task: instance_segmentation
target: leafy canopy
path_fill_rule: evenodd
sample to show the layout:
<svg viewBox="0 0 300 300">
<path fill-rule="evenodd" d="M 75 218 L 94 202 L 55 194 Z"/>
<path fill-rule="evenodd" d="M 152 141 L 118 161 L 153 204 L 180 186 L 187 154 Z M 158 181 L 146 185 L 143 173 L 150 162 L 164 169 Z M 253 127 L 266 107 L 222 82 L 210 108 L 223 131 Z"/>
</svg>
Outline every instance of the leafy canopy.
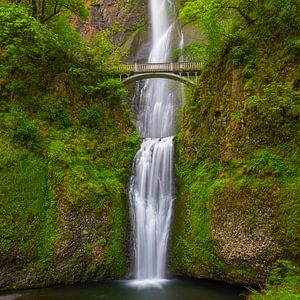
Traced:
<svg viewBox="0 0 300 300">
<path fill-rule="evenodd" d="M 60 76 L 66 79 L 74 81 L 82 87 L 82 92 L 88 90 L 88 95 L 97 94 L 99 89 L 107 89 L 107 86 L 101 87 L 104 80 L 105 72 L 104 70 L 108 65 L 120 63 L 122 57 L 121 48 L 114 45 L 110 40 L 110 31 L 100 31 L 97 35 L 93 36 L 89 39 L 82 40 L 79 34 L 70 22 L 71 15 L 68 13 L 63 13 L 56 16 L 43 23 L 38 18 L 32 17 L 26 5 L 6 3 L 0 5 L 0 90 L 2 95 L 12 97 L 20 97 L 30 96 L 34 90 L 40 89 L 41 86 L 49 87 L 51 81 Z M 118 95 L 123 93 L 122 88 L 117 85 L 111 88 Z M 108 88 L 112 86 L 112 82 L 107 82 Z"/>
<path fill-rule="evenodd" d="M 202 58 L 211 61 L 219 59 L 222 54 L 237 41 L 240 43 L 250 42 L 252 48 L 251 40 L 260 39 L 265 42 L 288 39 L 295 45 L 300 44 L 299 40 L 300 30 L 300 0 L 198 0 L 194 0 L 186 3 L 180 14 L 185 23 L 194 23 L 204 31 L 206 39 L 206 43 L 200 46 L 199 53 Z M 201 50 L 204 46 L 205 50 Z"/>
<path fill-rule="evenodd" d="M 37 19 L 42 23 L 43 23 L 58 15 L 62 14 L 65 11 L 69 11 L 76 15 L 77 15 L 81 18 L 86 19 L 88 18 L 88 12 L 85 6 L 85 0 L 8 0 L 8 2 L 18 5 L 26 7 L 28 11 L 31 16 Z"/>
</svg>

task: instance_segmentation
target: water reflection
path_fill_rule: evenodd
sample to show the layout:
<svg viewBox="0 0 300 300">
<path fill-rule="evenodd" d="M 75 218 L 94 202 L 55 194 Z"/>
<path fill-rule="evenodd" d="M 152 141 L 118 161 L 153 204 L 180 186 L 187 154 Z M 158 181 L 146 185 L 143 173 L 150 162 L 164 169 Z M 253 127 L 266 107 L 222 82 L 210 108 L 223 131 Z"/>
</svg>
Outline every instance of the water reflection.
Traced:
<svg viewBox="0 0 300 300">
<path fill-rule="evenodd" d="M 158 285 L 154 286 L 148 285 L 148 287 L 141 288 L 141 285 L 135 286 L 133 281 L 118 281 L 106 282 L 60 287 L 55 287 L 33 290 L 19 291 L 12 293 L 0 293 L 0 299 L 3 300 L 86 300 L 232 300 L 245 299 L 245 288 L 238 286 L 234 286 L 222 283 L 203 280 L 174 279 L 176 280 L 167 280 Z"/>
</svg>

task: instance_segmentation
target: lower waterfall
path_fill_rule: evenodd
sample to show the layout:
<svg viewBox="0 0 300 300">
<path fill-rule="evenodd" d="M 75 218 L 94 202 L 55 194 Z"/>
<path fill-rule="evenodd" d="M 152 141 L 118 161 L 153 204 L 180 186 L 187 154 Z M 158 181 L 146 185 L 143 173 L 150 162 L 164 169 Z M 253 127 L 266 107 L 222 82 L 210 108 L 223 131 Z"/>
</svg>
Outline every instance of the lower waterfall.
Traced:
<svg viewBox="0 0 300 300">
<path fill-rule="evenodd" d="M 175 189 L 173 171 L 173 166 L 174 148 L 173 137 L 158 139 L 145 139 L 135 159 L 135 169 L 136 173 L 131 184 L 131 205 L 134 212 L 135 228 L 135 269 L 136 279 L 140 280 L 152 278 L 158 279 L 165 277 L 165 272 L 167 245 L 170 227 L 172 212 L 172 204 L 175 198 Z"/>
</svg>

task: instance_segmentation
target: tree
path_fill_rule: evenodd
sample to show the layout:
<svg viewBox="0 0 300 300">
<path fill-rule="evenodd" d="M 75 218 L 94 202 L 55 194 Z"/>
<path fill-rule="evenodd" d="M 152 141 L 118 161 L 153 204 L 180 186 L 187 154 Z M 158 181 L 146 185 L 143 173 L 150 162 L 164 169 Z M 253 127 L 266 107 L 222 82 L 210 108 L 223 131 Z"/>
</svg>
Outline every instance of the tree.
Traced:
<svg viewBox="0 0 300 300">
<path fill-rule="evenodd" d="M 25 8 L 10 4 L 9 5 L 0 5 L 0 79 L 0 91 L 6 90 L 13 91 L 26 89 L 23 79 L 24 77 L 32 83 L 36 80 L 36 68 L 42 61 L 49 34 L 38 21 L 27 14 Z"/>
<path fill-rule="evenodd" d="M 10 2 L 19 5 L 27 7 L 31 16 L 37 19 L 42 23 L 43 23 L 60 14 L 65 10 L 69 11 L 78 16 L 84 19 L 88 19 L 88 12 L 85 6 L 85 0 L 10 0 Z"/>
<path fill-rule="evenodd" d="M 198 0 L 187 2 L 181 12 L 181 18 L 187 23 L 192 22 L 199 26 L 205 33 L 206 43 L 204 46 L 206 49 L 205 54 L 209 53 L 212 59 L 218 58 L 229 47 L 233 47 L 237 44 L 244 44 L 248 40 L 253 47 L 253 40 L 271 41 L 286 39 L 295 40 L 294 44 L 299 41 L 300 17 L 300 0 Z"/>
</svg>

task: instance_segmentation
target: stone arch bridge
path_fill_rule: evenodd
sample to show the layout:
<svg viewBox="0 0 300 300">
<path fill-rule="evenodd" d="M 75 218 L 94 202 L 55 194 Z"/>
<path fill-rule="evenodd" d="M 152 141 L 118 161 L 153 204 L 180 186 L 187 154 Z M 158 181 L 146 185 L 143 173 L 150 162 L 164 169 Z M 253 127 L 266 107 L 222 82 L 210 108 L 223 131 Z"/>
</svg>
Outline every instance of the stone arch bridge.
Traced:
<svg viewBox="0 0 300 300">
<path fill-rule="evenodd" d="M 200 72 L 202 64 L 198 62 L 171 62 L 169 63 L 143 63 L 125 64 L 119 65 L 110 70 L 110 73 L 112 73 L 119 76 L 119 77 L 125 85 L 134 82 L 141 80 L 153 78 L 160 78 L 169 79 L 181 82 L 190 85 L 194 85 Z"/>
</svg>

